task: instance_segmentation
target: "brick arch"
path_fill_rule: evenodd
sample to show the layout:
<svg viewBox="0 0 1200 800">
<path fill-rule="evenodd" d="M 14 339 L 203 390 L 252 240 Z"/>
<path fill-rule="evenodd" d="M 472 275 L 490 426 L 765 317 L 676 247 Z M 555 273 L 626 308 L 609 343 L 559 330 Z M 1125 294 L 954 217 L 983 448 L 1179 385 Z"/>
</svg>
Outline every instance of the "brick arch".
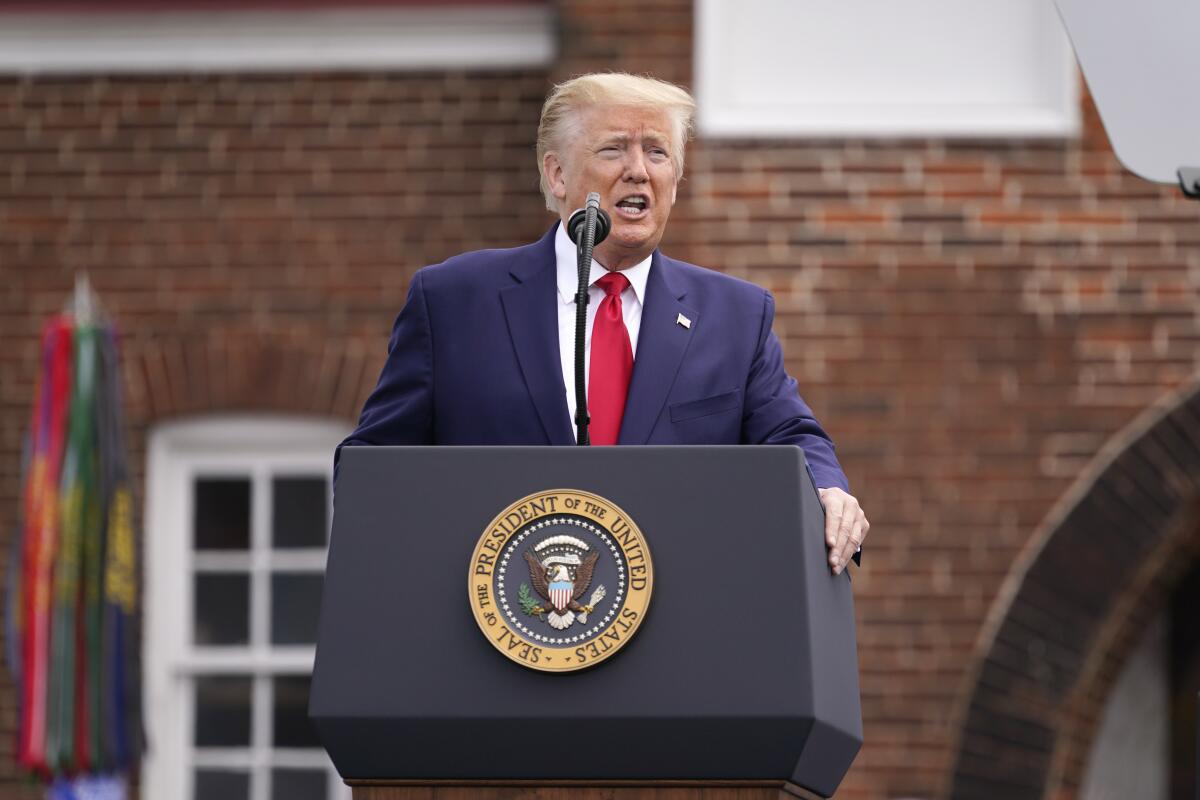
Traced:
<svg viewBox="0 0 1200 800">
<path fill-rule="evenodd" d="M 354 421 L 381 368 L 384 355 L 381 343 L 370 351 L 355 339 L 297 340 L 282 336 L 248 334 L 244 336 L 211 334 L 206 336 L 159 337 L 121 342 L 121 355 L 127 410 L 132 420 L 151 423 L 180 416 L 235 412 L 266 412 L 335 418 Z"/>
<path fill-rule="evenodd" d="M 1161 399 L 1110 440 L 1053 510 L 1016 563 L 989 615 L 959 712 L 958 744 L 945 795 L 955 800 L 1075 797 L 1106 695 L 1143 622 L 1159 611 L 1172 581 L 1196 558 L 1200 500 L 1200 383 L 1199 379 Z"/>
</svg>

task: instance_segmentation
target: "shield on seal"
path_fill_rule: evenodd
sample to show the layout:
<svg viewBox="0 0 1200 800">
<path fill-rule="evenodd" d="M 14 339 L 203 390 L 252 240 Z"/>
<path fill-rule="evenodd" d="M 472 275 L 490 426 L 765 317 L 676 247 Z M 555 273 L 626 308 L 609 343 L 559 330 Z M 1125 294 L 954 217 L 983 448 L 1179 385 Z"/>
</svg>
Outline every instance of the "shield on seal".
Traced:
<svg viewBox="0 0 1200 800">
<path fill-rule="evenodd" d="M 561 612 L 565 610 L 569 603 L 571 602 L 574 583 L 570 581 L 552 581 L 549 586 L 549 598 L 557 611 Z"/>
</svg>

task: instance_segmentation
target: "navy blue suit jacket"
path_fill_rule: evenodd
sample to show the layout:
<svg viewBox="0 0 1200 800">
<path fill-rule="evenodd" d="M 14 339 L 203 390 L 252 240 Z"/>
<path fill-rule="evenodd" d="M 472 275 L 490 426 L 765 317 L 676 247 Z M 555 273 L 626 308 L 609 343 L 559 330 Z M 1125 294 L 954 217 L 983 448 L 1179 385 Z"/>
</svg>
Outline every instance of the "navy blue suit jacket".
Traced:
<svg viewBox="0 0 1200 800">
<path fill-rule="evenodd" d="M 393 445 L 574 445 L 573 430 L 567 407 L 558 340 L 555 227 L 538 242 L 519 248 L 470 252 L 420 270 L 411 282 L 407 302 L 395 322 L 386 362 L 377 386 L 364 406 L 357 429 L 342 444 Z M 780 343 L 772 331 L 774 304 L 769 292 L 750 283 L 663 256 L 657 249 L 652 257 L 632 378 L 618 444 L 794 444 L 803 447 L 817 487 L 849 488 L 831 442 L 797 392 L 796 382 L 784 370 Z M 680 313 L 690 321 L 690 328 L 678 323 Z"/>
</svg>

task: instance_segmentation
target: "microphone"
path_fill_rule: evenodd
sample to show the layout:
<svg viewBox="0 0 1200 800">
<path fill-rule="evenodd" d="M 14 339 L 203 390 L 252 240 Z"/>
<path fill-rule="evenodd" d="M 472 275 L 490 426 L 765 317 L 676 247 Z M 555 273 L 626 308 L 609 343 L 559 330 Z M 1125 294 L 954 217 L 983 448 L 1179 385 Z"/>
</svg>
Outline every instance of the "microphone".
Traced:
<svg viewBox="0 0 1200 800">
<path fill-rule="evenodd" d="M 596 192 L 589 192 L 586 197 L 585 207 L 574 211 L 567 221 L 567 234 L 577 247 L 577 263 L 578 287 L 576 297 L 575 366 L 577 446 L 590 446 L 588 431 L 590 419 L 587 408 L 585 365 L 585 347 L 589 276 L 594 246 L 603 241 L 611 230 L 611 219 L 600 206 L 600 195 Z"/>
<path fill-rule="evenodd" d="M 568 220 L 567 227 L 568 236 L 573 243 L 580 245 L 580 237 L 586 226 L 588 212 L 594 208 L 596 212 L 595 234 L 592 242 L 593 246 L 601 243 L 607 236 L 611 229 L 611 218 L 600 206 L 600 198 L 598 193 L 593 192 L 588 194 L 585 207 L 578 209 L 572 213 Z"/>
</svg>

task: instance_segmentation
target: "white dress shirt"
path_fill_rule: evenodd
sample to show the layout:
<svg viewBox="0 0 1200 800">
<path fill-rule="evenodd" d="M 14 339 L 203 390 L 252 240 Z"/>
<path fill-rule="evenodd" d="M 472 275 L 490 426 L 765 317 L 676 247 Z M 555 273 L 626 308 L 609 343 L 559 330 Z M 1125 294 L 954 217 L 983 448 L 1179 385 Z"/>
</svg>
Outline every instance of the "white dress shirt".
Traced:
<svg viewBox="0 0 1200 800">
<path fill-rule="evenodd" d="M 576 318 L 575 297 L 578 287 L 576 248 L 560 223 L 555 238 L 558 297 L 558 322 L 560 353 L 567 402 L 573 437 L 577 432 L 575 421 L 576 406 L 575 383 L 575 328 Z M 636 359 L 640 323 L 651 262 L 651 256 L 635 265 L 620 272 L 631 282 L 621 295 L 623 320 L 629 336 L 633 354 Z M 590 381 L 590 345 L 596 312 L 605 292 L 595 285 L 596 281 L 609 272 L 593 258 L 589 278 L 589 292 L 585 344 L 585 381 Z"/>
</svg>

